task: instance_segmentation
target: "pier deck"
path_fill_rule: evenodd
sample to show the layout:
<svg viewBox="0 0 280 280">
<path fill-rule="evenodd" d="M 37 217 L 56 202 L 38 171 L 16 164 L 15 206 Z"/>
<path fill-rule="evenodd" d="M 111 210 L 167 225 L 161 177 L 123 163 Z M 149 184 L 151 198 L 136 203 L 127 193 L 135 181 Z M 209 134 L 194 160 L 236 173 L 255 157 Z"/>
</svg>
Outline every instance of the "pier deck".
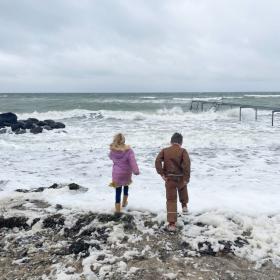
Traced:
<svg viewBox="0 0 280 280">
<path fill-rule="evenodd" d="M 210 109 L 214 107 L 217 111 L 218 110 L 222 107 L 239 108 L 239 121 L 243 120 L 242 119 L 242 109 L 246 109 L 247 108 L 256 110 L 255 111 L 255 120 L 257 120 L 257 116 L 258 110 L 262 110 L 271 111 L 271 123 L 273 127 L 274 125 L 274 117 L 275 113 L 280 113 L 280 108 L 278 107 L 261 106 L 244 104 L 215 101 L 214 101 L 192 100 L 190 108 L 191 111 L 195 110 L 199 110 L 204 111 L 204 105 L 211 105 L 207 108 Z"/>
</svg>

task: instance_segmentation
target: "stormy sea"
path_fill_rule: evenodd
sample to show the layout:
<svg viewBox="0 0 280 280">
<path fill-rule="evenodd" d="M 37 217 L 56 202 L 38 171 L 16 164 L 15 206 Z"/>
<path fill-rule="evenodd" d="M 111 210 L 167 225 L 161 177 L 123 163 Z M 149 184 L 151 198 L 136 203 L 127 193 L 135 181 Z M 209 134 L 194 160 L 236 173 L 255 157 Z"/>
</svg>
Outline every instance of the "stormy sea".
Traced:
<svg viewBox="0 0 280 280">
<path fill-rule="evenodd" d="M 258 117 L 255 121 L 255 110 L 248 108 L 242 109 L 242 121 L 239 121 L 239 108 L 206 105 L 203 112 L 199 106 L 191 107 L 192 101 L 199 100 L 211 102 L 273 107 L 280 109 L 280 93 L 234 93 L 214 93 L 42 93 L 0 94 L 0 113 L 13 112 L 21 119 L 34 118 L 42 120 L 51 119 L 65 124 L 66 128 L 37 133 L 14 134 L 9 128 L 0 133 L 0 279 L 215 279 L 280 279 L 280 171 L 280 114 L 275 113 L 274 126 L 270 126 L 272 110 L 258 110 Z M 178 208 L 178 230 L 174 233 L 166 232 L 165 186 L 154 167 L 155 157 L 162 148 L 168 146 L 173 132 L 181 132 L 184 138 L 183 146 L 188 150 L 191 160 L 191 177 L 188 188 L 190 198 L 188 215 L 183 216 Z M 108 157 L 109 147 L 113 137 L 118 132 L 124 133 L 127 142 L 134 150 L 141 174 L 134 177 L 129 192 L 129 204 L 120 217 L 114 215 L 114 189 L 110 188 L 112 163 Z"/>
</svg>

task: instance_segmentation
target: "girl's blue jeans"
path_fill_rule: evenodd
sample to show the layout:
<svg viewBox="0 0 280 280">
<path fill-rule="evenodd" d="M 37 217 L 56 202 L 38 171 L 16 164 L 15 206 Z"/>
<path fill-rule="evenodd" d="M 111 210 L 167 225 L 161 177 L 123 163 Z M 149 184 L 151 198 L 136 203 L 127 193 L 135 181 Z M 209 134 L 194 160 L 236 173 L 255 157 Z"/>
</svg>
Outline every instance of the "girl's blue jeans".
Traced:
<svg viewBox="0 0 280 280">
<path fill-rule="evenodd" d="M 116 195 L 115 199 L 116 203 L 120 203 L 121 200 L 122 186 L 118 187 L 116 189 Z M 129 188 L 128 186 L 124 186 L 123 188 L 124 196 L 128 196 L 128 188 Z"/>
</svg>

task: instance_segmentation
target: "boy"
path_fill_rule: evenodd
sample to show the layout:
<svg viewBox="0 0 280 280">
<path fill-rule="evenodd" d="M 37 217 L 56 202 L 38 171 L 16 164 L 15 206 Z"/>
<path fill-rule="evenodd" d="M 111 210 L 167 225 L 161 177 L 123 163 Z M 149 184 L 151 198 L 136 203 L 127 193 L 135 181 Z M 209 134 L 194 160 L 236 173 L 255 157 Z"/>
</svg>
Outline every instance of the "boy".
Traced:
<svg viewBox="0 0 280 280">
<path fill-rule="evenodd" d="M 180 201 L 182 206 L 183 214 L 186 214 L 188 211 L 187 204 L 189 200 L 188 196 L 187 185 L 189 181 L 190 177 L 190 159 L 188 153 L 185 149 L 181 147 L 183 142 L 183 136 L 179 133 L 174 133 L 171 139 L 171 146 L 163 149 L 161 151 L 158 155 L 155 162 L 155 166 L 158 174 L 160 174 L 165 182 L 166 191 L 167 219 L 169 223 L 167 229 L 170 231 L 176 231 L 177 211 L 177 190 L 178 192 Z"/>
</svg>

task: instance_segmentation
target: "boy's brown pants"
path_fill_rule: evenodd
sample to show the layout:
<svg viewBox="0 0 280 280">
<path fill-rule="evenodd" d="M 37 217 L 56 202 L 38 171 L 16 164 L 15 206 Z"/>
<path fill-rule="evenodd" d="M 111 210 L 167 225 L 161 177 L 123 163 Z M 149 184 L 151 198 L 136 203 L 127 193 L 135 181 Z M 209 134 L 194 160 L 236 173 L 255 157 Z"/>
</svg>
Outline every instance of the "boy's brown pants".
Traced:
<svg viewBox="0 0 280 280">
<path fill-rule="evenodd" d="M 185 185 L 182 178 L 174 178 L 174 180 L 171 176 L 171 178 L 167 178 L 166 185 L 165 183 L 166 189 L 166 195 L 167 203 L 166 201 L 167 209 L 167 220 L 169 223 L 172 222 L 176 222 L 177 220 L 177 192 L 178 190 L 179 197 L 180 203 L 181 201 L 182 206 L 186 206 L 189 200 L 187 188 L 187 187 L 186 183 Z"/>
</svg>

